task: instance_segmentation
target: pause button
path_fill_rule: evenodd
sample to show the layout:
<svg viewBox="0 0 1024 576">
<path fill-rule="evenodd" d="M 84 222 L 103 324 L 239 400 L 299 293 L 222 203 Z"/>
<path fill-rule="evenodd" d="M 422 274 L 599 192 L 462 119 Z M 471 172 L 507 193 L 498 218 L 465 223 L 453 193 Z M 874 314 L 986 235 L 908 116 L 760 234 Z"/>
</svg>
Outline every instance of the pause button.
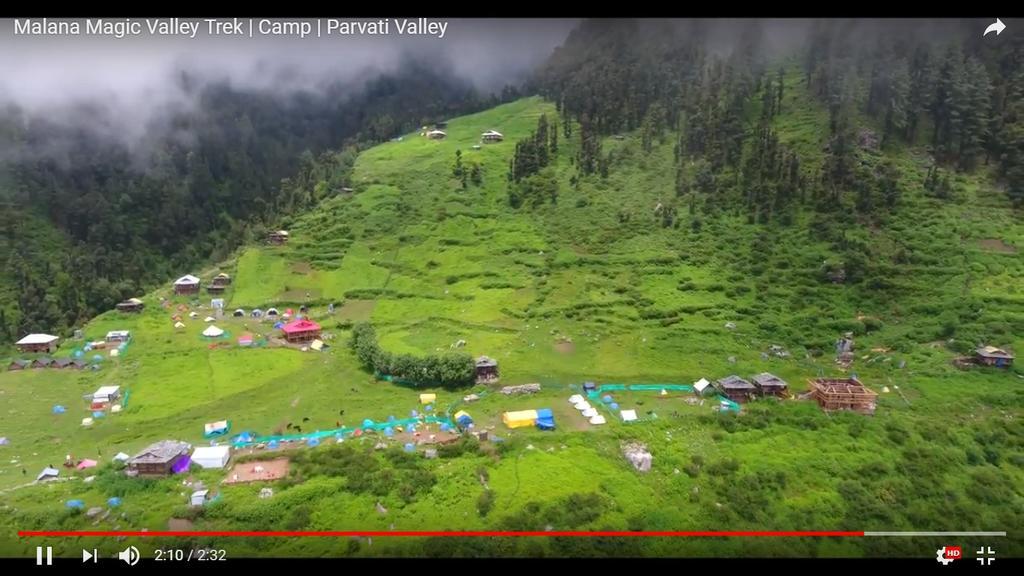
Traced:
<svg viewBox="0 0 1024 576">
<path fill-rule="evenodd" d="M 36 565 L 44 565 L 44 559 L 45 561 L 45 565 L 49 566 L 52 565 L 52 547 L 49 546 L 45 547 L 45 560 L 44 557 L 44 548 L 41 546 L 37 546 L 36 553 Z"/>
</svg>

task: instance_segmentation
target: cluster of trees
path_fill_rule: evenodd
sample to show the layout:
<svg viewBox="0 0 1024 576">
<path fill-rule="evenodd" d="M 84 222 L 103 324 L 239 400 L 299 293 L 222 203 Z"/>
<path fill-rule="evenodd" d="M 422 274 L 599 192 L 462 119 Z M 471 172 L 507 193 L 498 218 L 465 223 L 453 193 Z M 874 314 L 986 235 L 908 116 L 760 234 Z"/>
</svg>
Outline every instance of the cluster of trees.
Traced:
<svg viewBox="0 0 1024 576">
<path fill-rule="evenodd" d="M 558 180 L 552 169 L 548 168 L 558 149 L 558 122 L 549 125 L 547 116 L 542 114 L 538 121 L 536 130 L 529 136 L 517 142 L 514 152 L 509 164 L 508 176 L 508 197 L 510 205 L 516 209 L 524 205 L 536 206 L 548 201 L 555 204 L 558 194 Z M 567 135 L 571 133 L 567 127 Z"/>
<path fill-rule="evenodd" d="M 553 126 L 549 126 L 546 114 L 542 114 L 538 121 L 536 130 L 529 136 L 517 142 L 511 159 L 509 163 L 508 180 L 513 183 L 517 183 L 547 167 L 558 150 L 558 127 L 556 121 Z"/>
<path fill-rule="evenodd" d="M 412 62 L 355 90 L 345 85 L 331 86 L 321 93 L 273 94 L 243 91 L 224 84 L 202 84 L 183 74 L 180 88 L 195 101 L 195 106 L 156 117 L 138 140 L 99 134 L 86 123 L 117 113 L 92 103 L 75 125 L 54 122 L 42 115 L 7 106 L 0 115 L 0 181 L 0 279 L 0 342 L 34 331 L 63 332 L 128 297 L 135 296 L 212 258 L 219 259 L 285 218 L 346 187 L 357 150 L 420 125 L 428 119 L 464 113 L 496 104 L 498 99 L 480 97 L 469 84 L 446 74 Z"/>
<path fill-rule="evenodd" d="M 350 346 L 362 365 L 379 375 L 388 375 L 399 381 L 407 382 L 417 386 L 439 386 L 447 388 L 458 388 L 474 385 L 476 380 L 475 363 L 470 355 L 463 353 L 455 353 L 418 357 L 406 354 L 400 355 L 388 353 L 379 346 L 374 328 L 368 323 L 359 323 L 353 327 Z"/>
<path fill-rule="evenodd" d="M 481 166 L 478 162 L 472 161 L 468 163 L 468 167 L 463 161 L 463 156 L 461 150 L 456 150 L 455 155 L 452 172 L 453 176 L 459 180 L 463 189 L 468 189 L 470 181 L 475 186 L 481 186 L 483 182 L 483 175 Z"/>
</svg>

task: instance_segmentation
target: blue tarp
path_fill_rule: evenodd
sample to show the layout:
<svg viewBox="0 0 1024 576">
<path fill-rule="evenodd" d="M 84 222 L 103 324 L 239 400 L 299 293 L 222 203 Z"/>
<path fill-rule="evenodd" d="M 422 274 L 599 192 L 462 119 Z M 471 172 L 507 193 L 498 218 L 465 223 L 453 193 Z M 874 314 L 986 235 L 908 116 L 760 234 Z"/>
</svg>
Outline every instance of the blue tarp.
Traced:
<svg viewBox="0 0 1024 576">
<path fill-rule="evenodd" d="M 315 438 L 309 438 L 307 441 L 307 445 L 311 447 L 315 447 L 319 445 L 320 444 L 320 440 L 319 439 L 314 437 Z"/>
<path fill-rule="evenodd" d="M 473 422 L 472 418 L 467 415 L 462 415 L 457 419 L 456 423 L 461 427 L 465 428 L 472 424 Z M 443 424 L 442 426 L 441 431 L 447 431 Z"/>
<path fill-rule="evenodd" d="M 555 423 L 553 417 L 548 418 L 538 418 L 536 421 L 536 427 L 541 430 L 555 430 Z"/>
<path fill-rule="evenodd" d="M 94 411 L 91 416 L 95 419 L 103 418 L 106 414 L 102 411 Z"/>
<path fill-rule="evenodd" d="M 81 509 L 85 506 L 83 500 L 70 500 L 66 502 L 66 506 L 69 508 Z"/>
<path fill-rule="evenodd" d="M 55 414 L 62 414 L 66 412 L 66 408 L 64 406 L 60 405 L 55 405 L 52 409 L 52 413 Z"/>
<path fill-rule="evenodd" d="M 609 395 L 605 395 L 602 397 L 602 401 L 607 404 L 609 404 L 613 401 L 611 396 Z"/>
<path fill-rule="evenodd" d="M 279 442 L 276 440 L 271 440 L 266 446 L 270 449 L 277 449 L 279 446 Z"/>
<path fill-rule="evenodd" d="M 411 443 L 408 443 L 404 445 L 404 449 L 406 452 L 410 452 L 410 453 L 415 451 L 415 445 Z"/>
<path fill-rule="evenodd" d="M 384 429 L 384 432 L 385 436 L 390 437 L 394 435 L 394 431 L 392 427 L 388 427 Z"/>
<path fill-rule="evenodd" d="M 551 409 L 544 408 L 537 410 L 537 419 L 549 419 L 553 418 L 553 414 Z"/>
<path fill-rule="evenodd" d="M 617 403 L 613 402 L 608 406 L 613 410 L 617 410 L 619 409 L 619 405 Z"/>
<path fill-rule="evenodd" d="M 117 497 L 112 497 L 108 499 L 107 503 L 108 507 L 116 507 L 121 505 L 121 498 Z"/>
</svg>

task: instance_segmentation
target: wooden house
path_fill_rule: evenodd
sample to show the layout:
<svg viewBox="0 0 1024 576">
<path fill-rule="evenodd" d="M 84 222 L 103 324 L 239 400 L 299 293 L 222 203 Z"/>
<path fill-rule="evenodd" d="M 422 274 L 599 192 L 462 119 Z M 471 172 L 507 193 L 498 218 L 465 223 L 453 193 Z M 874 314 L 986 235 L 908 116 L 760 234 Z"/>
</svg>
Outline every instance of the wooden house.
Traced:
<svg viewBox="0 0 1024 576">
<path fill-rule="evenodd" d="M 8 366 L 8 370 L 12 371 L 17 370 L 23 370 L 31 366 L 31 360 L 15 359 L 10 362 Z"/>
<path fill-rule="evenodd" d="M 270 232 L 267 237 L 267 243 L 273 245 L 282 245 L 287 243 L 289 239 L 289 233 L 283 230 L 279 230 Z"/>
<path fill-rule="evenodd" d="M 212 284 L 207 287 L 207 292 L 210 294 L 223 294 L 226 289 L 226 285 L 220 285 Z"/>
<path fill-rule="evenodd" d="M 284 325 L 282 331 L 286 340 L 290 343 L 299 343 L 310 342 L 320 338 L 321 332 L 321 327 L 318 323 L 305 319 L 299 319 Z"/>
<path fill-rule="evenodd" d="M 757 389 L 752 383 L 735 375 L 730 376 L 717 380 L 714 387 L 723 395 L 735 402 L 744 402 L 750 399 L 756 395 Z"/>
<path fill-rule="evenodd" d="M 974 359 L 977 364 L 1004 368 L 1008 368 L 1013 365 L 1014 356 L 1005 350 L 991 346 L 984 346 L 976 349 Z"/>
<path fill-rule="evenodd" d="M 503 141 L 503 134 L 493 130 L 489 130 L 481 134 L 481 140 L 486 143 L 494 143 Z"/>
<path fill-rule="evenodd" d="M 174 293 L 180 295 L 195 294 L 199 293 L 201 283 L 200 279 L 192 275 L 185 275 L 174 282 Z"/>
<path fill-rule="evenodd" d="M 130 313 L 139 313 L 144 309 L 144 305 L 143 301 L 137 298 L 132 298 L 117 304 L 116 309 L 121 312 Z"/>
<path fill-rule="evenodd" d="M 218 274 L 213 278 L 212 283 L 213 286 L 227 286 L 231 284 L 231 277 L 227 274 L 222 272 Z"/>
<path fill-rule="evenodd" d="M 182 441 L 164 440 L 150 445 L 127 461 L 128 474 L 135 476 L 166 476 L 171 474 L 176 466 L 182 464 L 184 460 L 189 458 L 190 446 Z"/>
<path fill-rule="evenodd" d="M 446 138 L 447 134 L 443 131 L 434 129 L 436 130 L 427 131 L 426 136 L 427 138 L 433 140 L 440 140 Z"/>
<path fill-rule="evenodd" d="M 37 352 L 52 353 L 57 350 L 59 337 L 46 334 L 30 334 L 15 343 L 16 347 L 20 352 L 27 353 Z"/>
<path fill-rule="evenodd" d="M 877 393 L 868 388 L 854 376 L 845 378 L 818 378 L 809 380 L 812 396 L 823 410 L 829 411 L 844 410 L 854 411 L 867 414 L 873 414 L 876 408 Z"/>
<path fill-rule="evenodd" d="M 482 383 L 496 382 L 499 378 L 499 373 L 497 361 L 486 356 L 481 356 L 475 360 L 475 367 L 477 382 Z"/>
<path fill-rule="evenodd" d="M 751 379 L 762 396 L 774 396 L 779 397 L 785 395 L 788 387 L 787 383 L 780 378 L 770 373 L 765 372 L 754 376 Z"/>
<path fill-rule="evenodd" d="M 53 359 L 44 357 L 45 358 L 38 358 L 32 361 L 31 367 L 35 369 L 44 368 L 48 368 L 52 367 L 53 363 Z"/>
</svg>

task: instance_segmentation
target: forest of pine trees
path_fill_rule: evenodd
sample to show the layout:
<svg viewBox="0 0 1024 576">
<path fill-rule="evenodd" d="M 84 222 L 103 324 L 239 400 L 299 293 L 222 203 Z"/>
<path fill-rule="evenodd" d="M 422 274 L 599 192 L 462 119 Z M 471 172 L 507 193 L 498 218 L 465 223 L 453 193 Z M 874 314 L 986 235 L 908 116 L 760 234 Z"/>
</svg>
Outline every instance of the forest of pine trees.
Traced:
<svg viewBox="0 0 1024 576">
<path fill-rule="evenodd" d="M 772 68 L 761 42 L 761 24 L 754 20 L 739 24 L 739 47 L 726 54 L 710 54 L 705 48 L 705 37 L 697 24 L 630 21 L 584 21 L 533 80 L 541 92 L 557 103 L 566 127 L 575 122 L 580 132 L 579 172 L 583 175 L 607 171 L 600 149 L 600 137 L 638 128 L 642 148 L 648 152 L 664 130 L 676 133 L 676 195 L 687 196 L 691 212 L 743 206 L 752 222 L 792 222 L 800 205 L 837 214 L 851 211 L 871 219 L 899 203 L 903 193 L 899 168 L 891 162 L 864 163 L 861 154 L 907 144 L 926 147 L 944 177 L 926 188 L 935 198 L 950 198 L 949 171 L 992 170 L 1017 206 L 1024 203 L 1024 39 L 988 44 L 971 34 L 917 32 L 906 23 L 878 23 L 876 31 L 856 31 L 850 22 L 832 20 L 813 23 L 801 52 L 802 83 L 787 82 L 786 68 Z M 771 126 L 790 90 L 807 90 L 828 111 L 828 133 L 823 154 L 809 159 L 780 143 Z M 972 38 L 956 45 L 953 38 Z"/>
<path fill-rule="evenodd" d="M 528 137 L 517 142 L 509 163 L 508 178 L 508 196 L 510 205 L 516 209 L 524 205 L 535 206 L 547 201 L 553 203 L 557 201 L 558 189 L 558 182 L 551 170 L 546 170 L 558 149 L 558 129 L 557 122 L 549 126 L 547 115 L 541 115 L 535 131 Z"/>
</svg>

